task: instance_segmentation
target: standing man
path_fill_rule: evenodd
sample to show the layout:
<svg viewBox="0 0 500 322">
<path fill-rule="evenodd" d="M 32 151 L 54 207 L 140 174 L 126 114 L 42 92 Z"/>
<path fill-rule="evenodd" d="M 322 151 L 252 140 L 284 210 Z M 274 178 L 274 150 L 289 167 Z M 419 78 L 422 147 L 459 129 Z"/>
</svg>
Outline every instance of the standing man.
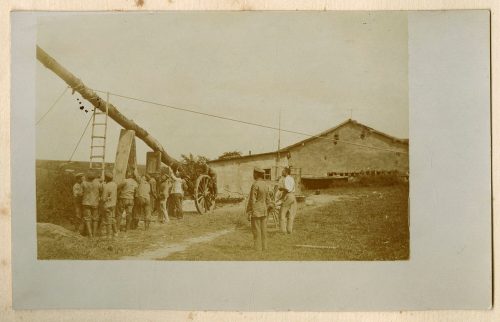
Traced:
<svg viewBox="0 0 500 322">
<path fill-rule="evenodd" d="M 255 167 L 253 172 L 254 182 L 251 187 L 246 211 L 248 218 L 251 222 L 251 224 L 254 242 L 254 249 L 258 251 L 262 251 L 267 249 L 267 209 L 270 204 L 269 189 L 265 182 L 263 181 L 265 172 L 261 168 Z"/>
<path fill-rule="evenodd" d="M 293 230 L 293 225 L 297 207 L 297 202 L 295 196 L 295 182 L 291 174 L 291 169 L 287 167 L 283 169 L 282 174 L 284 176 L 283 185 L 279 189 L 281 192 L 281 198 L 282 202 L 280 212 L 280 228 L 283 233 L 291 234 Z"/>
<path fill-rule="evenodd" d="M 140 179 L 137 191 L 137 197 L 138 215 L 144 217 L 144 224 L 145 230 L 149 230 L 149 225 L 151 218 L 151 189 L 150 182 L 146 176 L 142 176 Z M 136 218 L 137 222 L 140 217 Z"/>
<path fill-rule="evenodd" d="M 156 210 L 157 212 L 158 210 L 157 204 L 158 198 L 158 187 L 159 181 L 158 183 L 155 177 L 155 174 L 151 174 L 150 177 L 149 181 L 151 193 L 150 192 L 151 206 L 151 214 L 154 214 Z"/>
<path fill-rule="evenodd" d="M 100 193 L 102 188 L 101 184 L 98 178 L 93 175 L 95 174 L 90 171 L 86 177 L 86 180 L 82 182 L 82 197 L 83 217 L 89 238 L 92 238 L 96 235 L 99 217 L 98 210 Z"/>
<path fill-rule="evenodd" d="M 184 218 L 183 217 L 182 203 L 184 191 L 183 190 L 183 186 L 185 182 L 181 177 L 180 171 L 177 168 L 175 175 L 173 174 L 171 175 L 173 180 L 173 188 L 172 186 L 170 197 L 171 197 L 171 201 L 173 204 L 174 214 L 175 218 L 180 219 Z"/>
<path fill-rule="evenodd" d="M 108 239 L 111 239 L 117 232 L 115 216 L 115 210 L 117 202 L 117 184 L 113 180 L 113 175 L 109 173 L 105 173 L 105 184 L 103 185 L 102 198 L 103 205 L 104 211 L 104 219 L 103 221 L 106 226 L 106 234 Z"/>
<path fill-rule="evenodd" d="M 208 175 L 211 179 L 212 183 L 212 185 L 210 188 L 216 197 L 217 193 L 217 175 L 215 171 L 211 168 L 209 167 L 207 163 L 204 163 L 204 174 Z"/>
<path fill-rule="evenodd" d="M 210 191 L 213 196 L 213 200 L 208 198 L 207 202 L 209 202 L 208 208 L 212 210 L 212 201 L 214 204 L 217 197 L 218 192 L 217 187 L 217 175 L 213 169 L 209 167 L 207 163 L 203 163 L 205 168 L 204 173 L 210 177 L 211 179 L 211 185 L 209 188 Z"/>
<path fill-rule="evenodd" d="M 125 232 L 131 228 L 132 215 L 133 217 L 134 200 L 136 192 L 138 186 L 137 182 L 133 178 L 133 174 L 127 171 L 126 178 L 123 182 L 118 185 L 119 195 L 119 212 L 117 215 L 117 225 L 119 229 L 121 226 L 121 217 L 123 212 L 126 211 L 126 219 Z"/>
<path fill-rule="evenodd" d="M 165 222 L 169 222 L 169 215 L 167 209 L 167 202 L 172 184 L 169 178 L 165 174 L 161 176 L 162 181 L 160 185 L 159 195 L 160 203 L 160 210 L 158 213 L 159 222 L 163 223 Z"/>
<path fill-rule="evenodd" d="M 73 202 L 75 213 L 74 222 L 75 228 L 75 232 L 77 232 L 81 233 L 82 231 L 83 226 L 82 219 L 82 199 L 83 191 L 81 183 L 82 185 L 82 180 L 84 176 L 83 173 L 79 173 L 77 174 L 76 175 L 76 181 L 72 188 L 73 194 Z"/>
</svg>

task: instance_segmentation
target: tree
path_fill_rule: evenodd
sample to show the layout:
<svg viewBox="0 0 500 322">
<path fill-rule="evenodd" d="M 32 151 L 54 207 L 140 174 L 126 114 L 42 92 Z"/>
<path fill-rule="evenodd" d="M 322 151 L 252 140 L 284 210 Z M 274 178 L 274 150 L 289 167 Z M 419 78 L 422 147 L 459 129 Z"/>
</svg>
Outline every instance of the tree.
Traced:
<svg viewBox="0 0 500 322">
<path fill-rule="evenodd" d="M 243 156 L 241 155 L 243 154 L 239 151 L 228 151 L 230 152 L 225 152 L 217 158 L 220 160 L 235 158 Z"/>
<path fill-rule="evenodd" d="M 206 164 L 209 160 L 207 157 L 198 155 L 199 156 L 195 156 L 191 153 L 188 155 L 181 155 L 181 168 L 180 170 L 186 181 L 188 187 L 187 194 L 194 195 L 194 187 L 197 177 L 206 172 Z"/>
</svg>

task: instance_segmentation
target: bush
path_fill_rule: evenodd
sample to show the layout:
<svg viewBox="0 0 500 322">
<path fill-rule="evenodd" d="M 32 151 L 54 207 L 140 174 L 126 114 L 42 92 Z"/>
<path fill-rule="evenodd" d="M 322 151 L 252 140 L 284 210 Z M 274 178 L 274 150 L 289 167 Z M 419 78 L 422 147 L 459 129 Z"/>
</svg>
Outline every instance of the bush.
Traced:
<svg viewBox="0 0 500 322">
<path fill-rule="evenodd" d="M 386 173 L 388 174 L 368 175 L 362 175 L 355 178 L 357 179 L 352 182 L 356 183 L 362 186 L 391 186 L 401 184 L 405 182 L 405 177 L 400 175 L 399 173 Z"/>
<path fill-rule="evenodd" d="M 37 168 L 36 193 L 36 205 L 37 211 L 36 216 L 37 222 L 48 222 L 61 225 L 67 225 L 71 223 L 74 212 L 72 201 L 72 187 L 75 182 L 75 179 L 73 174 L 62 171 L 42 169 L 43 168 Z"/>
</svg>

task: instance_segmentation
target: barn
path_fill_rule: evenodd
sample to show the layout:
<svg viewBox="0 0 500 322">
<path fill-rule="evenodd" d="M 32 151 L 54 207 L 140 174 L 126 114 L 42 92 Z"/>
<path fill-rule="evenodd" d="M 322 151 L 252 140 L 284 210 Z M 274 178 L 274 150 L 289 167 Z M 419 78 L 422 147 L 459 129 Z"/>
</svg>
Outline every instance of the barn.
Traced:
<svg viewBox="0 0 500 322">
<path fill-rule="evenodd" d="M 226 196 L 234 196 L 248 193 L 253 180 L 252 176 L 253 168 L 257 166 L 265 170 L 267 180 L 277 180 L 283 167 L 289 166 L 297 182 L 301 182 L 303 186 L 315 181 L 315 183 L 354 176 L 364 173 L 376 174 L 388 172 L 397 172 L 403 174 L 407 174 L 409 170 L 409 144 L 408 139 L 400 139 L 373 129 L 354 120 L 349 119 L 344 122 L 323 132 L 279 150 L 266 153 L 252 154 L 226 159 L 213 160 L 209 162 L 210 167 L 216 172 L 218 189 L 219 193 Z"/>
</svg>

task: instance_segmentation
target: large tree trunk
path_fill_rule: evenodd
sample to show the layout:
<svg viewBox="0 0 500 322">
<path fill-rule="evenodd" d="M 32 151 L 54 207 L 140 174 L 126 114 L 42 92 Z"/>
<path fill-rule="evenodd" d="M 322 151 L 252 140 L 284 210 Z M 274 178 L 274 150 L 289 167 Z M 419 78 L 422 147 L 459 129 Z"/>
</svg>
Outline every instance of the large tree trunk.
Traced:
<svg viewBox="0 0 500 322">
<path fill-rule="evenodd" d="M 37 59 L 46 67 L 52 71 L 68 84 L 73 90 L 78 92 L 82 97 L 90 102 L 95 107 L 106 113 L 106 101 L 98 96 L 93 90 L 89 88 L 79 79 L 62 66 L 42 49 L 37 45 L 36 53 Z M 167 154 L 167 153 L 160 143 L 145 130 L 138 125 L 132 120 L 129 119 L 119 112 L 117 108 L 110 103 L 108 106 L 108 115 L 115 121 L 124 128 L 130 130 L 134 130 L 137 137 L 143 141 L 148 146 L 155 151 L 160 151 L 162 156 L 162 162 L 171 167 L 177 167 L 179 162 Z"/>
</svg>

